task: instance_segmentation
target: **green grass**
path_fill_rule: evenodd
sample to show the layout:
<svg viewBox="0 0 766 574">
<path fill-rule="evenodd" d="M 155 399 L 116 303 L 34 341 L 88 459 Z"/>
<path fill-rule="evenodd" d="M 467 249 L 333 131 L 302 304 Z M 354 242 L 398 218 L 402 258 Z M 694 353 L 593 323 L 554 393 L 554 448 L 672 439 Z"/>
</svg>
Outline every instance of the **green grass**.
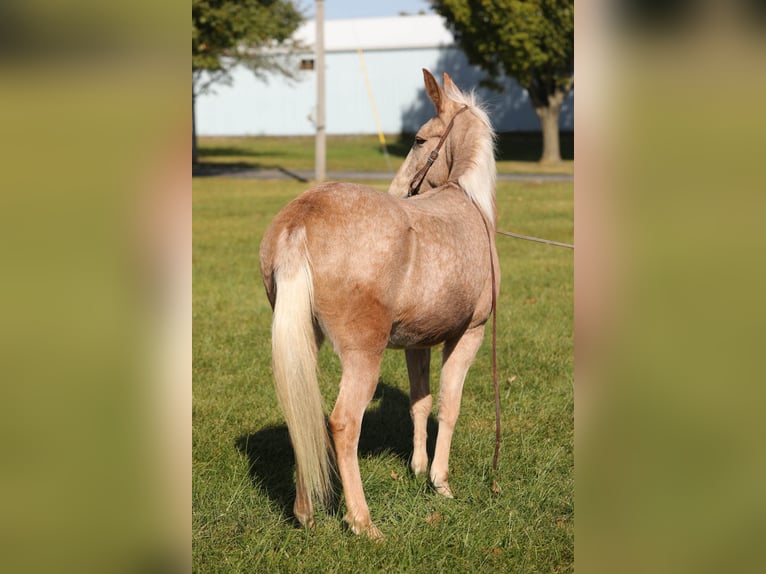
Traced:
<svg viewBox="0 0 766 574">
<path fill-rule="evenodd" d="M 263 136 L 259 137 L 199 137 L 199 150 L 200 162 L 204 164 L 239 164 L 244 166 L 268 168 L 280 167 L 287 170 L 314 170 L 314 138 L 309 136 L 283 137 Z M 388 162 L 376 135 L 359 135 L 355 136 L 328 136 L 327 141 L 327 170 L 396 171 L 412 144 L 411 136 L 387 136 Z M 498 173 L 573 173 L 573 137 L 571 133 L 561 134 L 562 163 L 557 165 L 541 165 L 538 161 L 542 149 L 541 136 L 536 133 L 506 133 L 498 135 L 497 156 Z"/>
<path fill-rule="evenodd" d="M 361 474 L 373 518 L 386 537 L 380 545 L 353 535 L 342 527 L 343 508 L 316 511 L 317 527 L 307 532 L 292 524 L 293 461 L 287 433 L 275 396 L 270 367 L 270 310 L 258 273 L 258 246 L 265 227 L 278 210 L 305 188 L 299 182 L 196 178 L 193 185 L 193 373 L 193 560 L 195 572 L 565 572 L 573 570 L 573 255 L 571 251 L 502 237 L 498 238 L 503 281 L 499 302 L 498 346 L 503 434 L 500 467 L 496 475 L 490 470 L 494 443 L 494 416 L 489 333 L 468 376 L 451 455 L 451 485 L 457 498 L 448 501 L 431 490 L 425 479 L 412 477 L 408 469 L 411 441 L 406 370 L 402 352 L 387 351 L 380 375 L 381 383 L 366 415 L 360 445 Z M 569 184 L 500 184 L 497 189 L 500 226 L 565 242 L 573 242 L 573 186 Z M 341 368 L 326 344 L 320 355 L 320 383 L 328 411 L 335 398 Z M 433 353 L 432 392 L 438 393 L 439 353 Z M 490 486 L 495 477 L 502 490 L 495 495 Z"/>
</svg>

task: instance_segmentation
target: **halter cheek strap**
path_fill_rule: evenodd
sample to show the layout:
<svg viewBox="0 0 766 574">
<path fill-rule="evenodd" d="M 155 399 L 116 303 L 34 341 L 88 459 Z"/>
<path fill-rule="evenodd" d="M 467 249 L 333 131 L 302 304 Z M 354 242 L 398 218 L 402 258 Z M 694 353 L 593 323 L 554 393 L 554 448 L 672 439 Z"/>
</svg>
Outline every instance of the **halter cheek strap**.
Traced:
<svg viewBox="0 0 766 574">
<path fill-rule="evenodd" d="M 424 166 L 418 170 L 411 180 L 407 196 L 410 197 L 418 194 L 421 186 L 430 168 L 439 156 L 439 153 L 451 130 L 458 115 L 469 109 L 468 106 L 463 106 L 451 119 L 444 133 L 441 137 L 437 145 L 430 154 Z"/>
</svg>

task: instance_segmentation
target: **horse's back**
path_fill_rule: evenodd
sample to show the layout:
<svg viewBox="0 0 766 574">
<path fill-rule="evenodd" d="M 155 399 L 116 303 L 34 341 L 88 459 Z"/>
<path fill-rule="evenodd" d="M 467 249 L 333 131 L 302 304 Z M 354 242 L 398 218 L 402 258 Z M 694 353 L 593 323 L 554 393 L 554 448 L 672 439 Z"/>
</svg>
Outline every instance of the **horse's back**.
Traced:
<svg viewBox="0 0 766 574">
<path fill-rule="evenodd" d="M 369 296 L 385 304 L 393 304 L 393 287 L 401 278 L 397 270 L 406 254 L 402 238 L 408 226 L 406 213 L 401 200 L 368 186 L 346 183 L 328 183 L 307 190 L 280 211 L 266 231 L 260 249 L 261 269 L 268 294 L 273 305 L 274 289 L 272 278 L 274 269 L 278 266 L 280 237 L 290 237 L 300 230 L 305 233 L 306 251 L 310 260 L 315 282 L 315 296 L 318 309 L 336 304 L 331 300 L 339 293 L 348 299 L 361 290 L 370 291 Z"/>
<path fill-rule="evenodd" d="M 314 264 L 322 264 L 319 260 L 329 257 L 334 259 L 350 257 L 353 261 L 363 254 L 369 254 L 380 250 L 382 242 L 388 239 L 396 240 L 406 226 L 406 216 L 400 200 L 368 186 L 346 183 L 327 183 L 305 191 L 281 210 L 266 230 L 261 245 L 262 266 L 270 262 L 281 233 L 291 235 L 298 229 L 304 229 Z M 352 252 L 343 251 L 346 246 L 354 248 Z"/>
</svg>

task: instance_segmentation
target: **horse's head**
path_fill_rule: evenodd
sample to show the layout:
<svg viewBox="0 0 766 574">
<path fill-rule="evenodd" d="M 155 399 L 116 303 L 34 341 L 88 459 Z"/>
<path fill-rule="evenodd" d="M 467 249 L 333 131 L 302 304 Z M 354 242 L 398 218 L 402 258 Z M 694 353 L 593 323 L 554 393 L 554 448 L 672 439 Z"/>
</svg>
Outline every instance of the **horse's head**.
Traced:
<svg viewBox="0 0 766 574">
<path fill-rule="evenodd" d="M 494 185 L 496 173 L 494 155 L 494 135 L 486 113 L 476 105 L 472 94 L 465 94 L 460 91 L 447 73 L 443 74 L 443 90 L 428 70 L 423 69 L 426 94 L 435 106 L 436 115 L 418 130 L 412 147 L 390 185 L 388 193 L 400 197 L 407 197 L 415 186 L 420 193 L 452 181 L 456 181 L 490 218 L 494 221 Z M 431 166 L 426 168 L 432 154 L 441 145 Z"/>
</svg>

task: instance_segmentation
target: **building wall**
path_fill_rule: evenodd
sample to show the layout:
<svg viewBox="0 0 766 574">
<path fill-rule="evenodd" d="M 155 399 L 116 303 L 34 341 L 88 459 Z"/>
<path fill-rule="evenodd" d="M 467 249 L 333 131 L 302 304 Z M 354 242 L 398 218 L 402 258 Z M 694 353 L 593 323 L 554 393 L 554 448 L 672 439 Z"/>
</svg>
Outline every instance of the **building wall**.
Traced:
<svg viewBox="0 0 766 574">
<path fill-rule="evenodd" d="M 503 81 L 506 89 L 501 93 L 479 88 L 478 83 L 484 73 L 468 64 L 462 51 L 453 47 L 370 50 L 363 54 L 382 130 L 386 133 L 412 132 L 433 115 L 433 107 L 424 92 L 421 68 L 429 68 L 440 79 L 441 71 L 447 71 L 461 89 L 477 89 L 481 101 L 485 102 L 496 131 L 540 131 L 539 122 L 526 93 L 514 80 Z M 199 96 L 196 103 L 197 127 L 199 135 L 309 135 L 315 132 L 313 118 L 316 96 L 315 71 L 300 71 L 297 80 L 290 81 L 278 76 L 269 76 L 266 82 L 259 80 L 247 69 L 241 68 L 234 71 L 234 83 L 230 86 L 216 86 L 213 93 Z M 377 132 L 372 105 L 366 89 L 359 53 L 347 50 L 326 53 L 326 128 L 328 134 L 372 134 Z M 570 131 L 574 129 L 573 120 L 574 96 L 571 92 L 564 104 L 560 118 L 560 129 Z"/>
</svg>

